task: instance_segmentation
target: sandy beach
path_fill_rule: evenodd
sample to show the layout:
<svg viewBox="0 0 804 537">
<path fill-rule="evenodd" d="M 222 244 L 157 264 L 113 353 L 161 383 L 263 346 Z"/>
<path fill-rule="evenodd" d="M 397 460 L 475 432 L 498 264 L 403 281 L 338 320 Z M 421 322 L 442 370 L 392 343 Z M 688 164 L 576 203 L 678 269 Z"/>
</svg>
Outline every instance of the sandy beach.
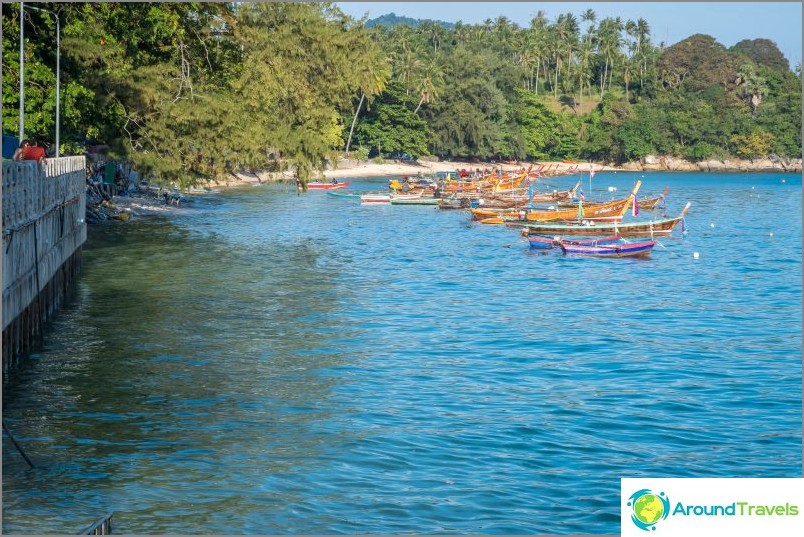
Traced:
<svg viewBox="0 0 804 537">
<path fill-rule="evenodd" d="M 471 171 L 478 169 L 484 170 L 502 167 L 504 171 L 516 171 L 530 167 L 531 163 L 524 162 L 518 163 L 495 163 L 451 161 L 432 162 L 424 161 L 409 163 L 398 161 L 391 161 L 381 164 L 368 162 L 354 165 L 340 165 L 337 169 L 324 171 L 324 176 L 326 180 L 336 179 L 340 180 L 352 177 L 363 177 L 416 175 L 419 171 L 423 175 L 439 172 L 454 171 L 464 169 Z M 554 175 L 562 175 L 576 171 L 587 171 L 591 169 L 597 171 L 618 169 L 591 163 L 584 163 L 574 164 L 562 162 L 541 162 L 532 166 L 534 170 L 543 165 L 542 172 L 545 176 Z"/>
<path fill-rule="evenodd" d="M 501 167 L 505 171 L 514 172 L 531 167 L 535 170 L 542 166 L 541 172 L 544 177 L 569 174 L 575 172 L 618 170 L 618 168 L 592 163 L 544 162 L 532 164 L 527 162 L 505 162 L 499 163 L 455 161 L 428 161 L 424 160 L 408 162 L 394 160 L 381 163 L 371 162 L 341 161 L 337 167 L 323 171 L 323 181 L 328 182 L 334 179 L 341 181 L 363 177 L 409 176 L 428 175 L 438 172 L 457 171 L 463 169 L 470 171 L 479 170 L 490 170 Z M 290 173 L 278 177 L 265 173 L 239 173 L 229 176 L 228 180 L 211 182 L 210 186 L 217 188 L 238 187 L 262 184 L 279 181 L 294 181 Z"/>
</svg>

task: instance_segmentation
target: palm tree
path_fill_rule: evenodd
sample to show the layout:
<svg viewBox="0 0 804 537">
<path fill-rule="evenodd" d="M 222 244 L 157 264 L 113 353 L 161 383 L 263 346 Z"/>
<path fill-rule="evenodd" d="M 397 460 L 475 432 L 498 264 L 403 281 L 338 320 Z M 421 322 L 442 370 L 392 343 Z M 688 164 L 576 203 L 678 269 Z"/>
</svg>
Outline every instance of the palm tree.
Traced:
<svg viewBox="0 0 804 537">
<path fill-rule="evenodd" d="M 358 115 L 363 103 L 367 96 L 370 100 L 382 92 L 390 76 L 390 69 L 387 58 L 377 46 L 369 50 L 374 55 L 365 65 L 365 70 L 359 74 L 358 79 L 361 92 L 361 97 L 355 112 L 347 141 L 345 152 L 348 156 L 351 141 L 355 127 Z"/>
<path fill-rule="evenodd" d="M 420 100 L 414 112 L 415 115 L 419 110 L 423 103 L 430 103 L 432 99 L 436 98 L 440 95 L 441 91 L 444 86 L 444 74 L 442 69 L 433 60 L 424 66 L 422 73 L 422 78 L 419 86 L 420 90 Z"/>
<path fill-rule="evenodd" d="M 738 74 L 737 85 L 743 87 L 743 93 L 745 98 L 752 107 L 752 117 L 756 117 L 758 108 L 761 103 L 763 94 L 768 92 L 766 80 L 758 75 L 751 64 L 742 65 Z"/>
<path fill-rule="evenodd" d="M 471 37 L 471 27 L 466 25 L 460 20 L 455 24 L 454 31 L 454 39 L 456 44 L 461 45 L 466 45 L 469 41 Z"/>
<path fill-rule="evenodd" d="M 402 84 L 408 95 L 413 88 L 416 76 L 421 67 L 421 63 L 414 51 L 407 47 L 405 47 L 394 56 L 394 72 L 396 77 Z"/>
<path fill-rule="evenodd" d="M 539 10 L 530 23 L 530 27 L 527 31 L 528 47 L 534 56 L 536 65 L 535 92 L 538 95 L 540 72 L 541 67 L 544 62 L 546 67 L 547 52 L 547 44 L 549 31 L 547 18 L 544 12 Z"/>
<path fill-rule="evenodd" d="M 589 73 L 589 64 L 592 48 L 592 39 L 595 29 L 594 25 L 597 19 L 596 11 L 588 9 L 581 14 L 581 21 L 587 24 L 585 39 L 580 51 L 581 57 L 581 68 L 579 72 L 580 78 L 579 82 L 580 86 L 580 101 L 582 101 L 583 93 L 584 79 L 588 82 L 591 77 Z M 591 97 L 591 87 L 590 89 L 590 99 Z"/>
</svg>

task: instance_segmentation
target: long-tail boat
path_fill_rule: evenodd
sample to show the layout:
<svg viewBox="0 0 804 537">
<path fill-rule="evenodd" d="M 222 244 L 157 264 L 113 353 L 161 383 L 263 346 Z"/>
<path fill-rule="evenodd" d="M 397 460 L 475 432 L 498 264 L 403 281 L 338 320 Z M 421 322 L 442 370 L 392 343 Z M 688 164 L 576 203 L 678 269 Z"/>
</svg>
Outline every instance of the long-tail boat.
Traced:
<svg viewBox="0 0 804 537">
<path fill-rule="evenodd" d="M 616 235 L 614 236 L 598 238 L 576 239 L 569 240 L 558 237 L 551 237 L 539 235 L 535 235 L 525 237 L 532 249 L 551 249 L 558 246 L 561 241 L 573 244 L 588 244 L 593 245 L 619 242 L 623 241 L 621 237 Z"/>
<path fill-rule="evenodd" d="M 345 188 L 351 184 L 351 181 L 341 182 L 337 182 L 325 183 L 318 181 L 307 182 L 307 190 L 333 190 Z"/>
<path fill-rule="evenodd" d="M 584 220 L 615 221 L 621 220 L 632 203 L 641 185 L 641 181 L 638 180 L 628 197 L 602 204 L 594 205 L 587 208 L 583 208 L 583 202 L 579 202 L 577 208 L 537 210 L 531 209 L 521 209 L 510 211 L 477 208 L 471 210 L 473 219 L 482 221 L 494 218 L 501 218 L 505 221 L 514 220 L 524 220 L 530 222 L 564 221 L 568 222 Z M 491 221 L 485 223 L 497 223 Z"/>
<path fill-rule="evenodd" d="M 648 210 L 654 209 L 659 206 L 660 202 L 664 205 L 665 201 L 665 197 L 669 190 L 669 186 L 666 186 L 662 194 L 656 197 L 646 198 L 638 200 L 638 205 L 639 209 Z"/>
<path fill-rule="evenodd" d="M 669 190 L 669 186 L 666 186 L 662 194 L 653 197 L 645 198 L 638 198 L 638 208 L 641 210 L 651 210 L 657 208 L 661 202 L 664 206 L 665 197 Z M 558 201 L 558 206 L 564 208 L 577 207 L 579 199 L 571 199 L 564 201 L 562 200 Z M 583 201 L 585 208 L 609 202 L 607 201 L 591 201 L 587 199 Z"/>
<path fill-rule="evenodd" d="M 592 243 L 575 241 L 564 241 L 562 240 L 557 243 L 565 255 L 578 255 L 590 257 L 643 257 L 648 256 L 657 242 L 654 240 L 630 243 L 624 242 L 618 244 L 609 242 L 604 243 L 596 242 Z"/>
<path fill-rule="evenodd" d="M 623 237 L 634 237 L 645 236 L 650 237 L 670 235 L 676 226 L 681 222 L 683 227 L 684 217 L 691 205 L 689 201 L 685 206 L 680 215 L 676 217 L 656 220 L 627 223 L 615 222 L 596 223 L 592 222 L 569 224 L 554 223 L 522 222 L 509 221 L 505 224 L 515 227 L 522 227 L 522 235 L 581 236 L 616 235 Z"/>
</svg>

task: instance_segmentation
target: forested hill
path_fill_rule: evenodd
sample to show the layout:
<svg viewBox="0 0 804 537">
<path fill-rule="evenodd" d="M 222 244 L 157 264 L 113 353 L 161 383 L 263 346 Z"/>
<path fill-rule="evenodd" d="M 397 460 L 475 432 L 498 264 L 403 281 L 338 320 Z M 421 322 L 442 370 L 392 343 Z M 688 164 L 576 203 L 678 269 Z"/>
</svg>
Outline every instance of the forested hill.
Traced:
<svg viewBox="0 0 804 537">
<path fill-rule="evenodd" d="M 728 49 L 709 35 L 695 34 L 665 49 L 652 43 L 650 26 L 642 19 L 602 18 L 577 3 L 551 21 L 540 11 L 524 28 L 503 17 L 449 27 L 439 22 L 384 23 L 362 24 L 328 3 L 61 3 L 36 4 L 57 14 L 61 24 L 61 154 L 82 154 L 88 144 L 107 144 L 113 156 L 130 159 L 137 168 L 162 180 L 191 184 L 239 170 L 293 170 L 305 180 L 343 152 L 362 158 L 405 152 L 415 157 L 546 160 L 576 159 L 610 163 L 638 160 L 650 154 L 698 160 L 732 157 L 801 157 L 801 65 L 790 66 L 772 39 L 747 39 Z M 25 132 L 52 147 L 55 136 L 56 25 L 52 13 L 25 9 Z M 5 4 L 2 11 L 3 131 L 9 134 L 18 131 L 20 6 Z"/>
<path fill-rule="evenodd" d="M 438 21 L 429 19 L 416 19 L 404 16 L 399 16 L 392 12 L 389 14 L 385 14 L 370 20 L 366 21 L 365 26 L 369 28 L 380 26 L 390 27 L 398 25 L 405 25 L 413 28 L 417 28 L 423 24 L 437 24 L 451 31 L 454 28 L 455 24 L 442 21 Z"/>
</svg>

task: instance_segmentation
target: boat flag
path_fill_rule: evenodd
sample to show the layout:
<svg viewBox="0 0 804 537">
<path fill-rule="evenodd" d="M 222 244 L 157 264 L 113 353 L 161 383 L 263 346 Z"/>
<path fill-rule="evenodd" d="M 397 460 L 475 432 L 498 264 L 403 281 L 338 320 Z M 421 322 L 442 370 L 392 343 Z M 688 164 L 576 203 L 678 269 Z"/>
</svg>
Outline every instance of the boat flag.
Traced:
<svg viewBox="0 0 804 537">
<path fill-rule="evenodd" d="M 589 175 L 590 173 L 590 178 L 594 177 L 595 173 L 595 171 L 594 170 L 590 170 Z"/>
<path fill-rule="evenodd" d="M 638 201 L 635 192 L 634 194 L 632 194 L 633 198 L 632 211 L 632 216 L 636 217 L 639 213 Z"/>
<path fill-rule="evenodd" d="M 579 199 L 583 201 L 584 199 L 585 201 L 585 197 L 582 190 L 579 190 Z"/>
</svg>

